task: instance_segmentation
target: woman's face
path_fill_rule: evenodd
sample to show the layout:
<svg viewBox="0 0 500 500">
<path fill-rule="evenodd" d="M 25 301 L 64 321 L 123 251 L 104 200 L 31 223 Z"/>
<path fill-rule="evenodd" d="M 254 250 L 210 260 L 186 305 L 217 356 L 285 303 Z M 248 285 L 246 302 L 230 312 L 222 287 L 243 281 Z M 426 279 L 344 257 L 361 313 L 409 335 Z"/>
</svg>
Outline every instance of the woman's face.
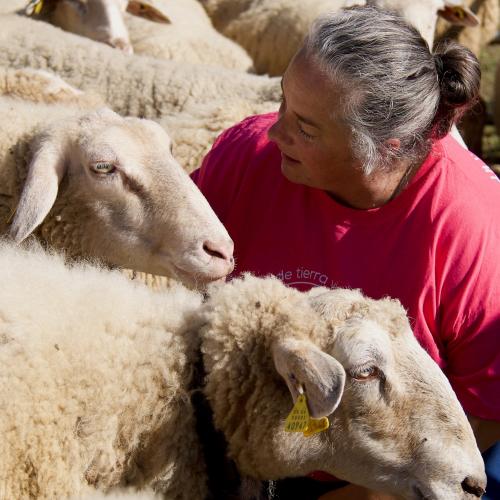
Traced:
<svg viewBox="0 0 500 500">
<path fill-rule="evenodd" d="M 281 170 L 284 176 L 292 182 L 328 191 L 341 201 L 348 201 L 364 176 L 359 163 L 354 157 L 351 147 L 351 130 L 341 119 L 342 113 L 341 103 L 344 97 L 341 91 L 321 69 L 316 62 L 301 51 L 295 57 L 284 74 L 282 81 L 283 99 L 279 112 L 279 119 L 269 130 L 269 139 L 276 143 L 282 154 Z"/>
</svg>

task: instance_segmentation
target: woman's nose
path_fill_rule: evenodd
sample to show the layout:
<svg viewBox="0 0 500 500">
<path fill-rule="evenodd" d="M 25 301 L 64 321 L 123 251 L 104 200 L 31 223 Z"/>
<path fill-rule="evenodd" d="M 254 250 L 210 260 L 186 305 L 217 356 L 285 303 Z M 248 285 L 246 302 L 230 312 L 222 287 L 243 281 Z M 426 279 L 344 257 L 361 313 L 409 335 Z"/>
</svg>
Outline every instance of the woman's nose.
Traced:
<svg viewBox="0 0 500 500">
<path fill-rule="evenodd" d="M 278 147 L 280 144 L 291 145 L 293 141 L 291 137 L 287 132 L 286 127 L 284 123 L 284 119 L 282 115 L 280 115 L 275 123 L 269 128 L 268 132 L 268 136 L 269 140 L 278 144 Z"/>
</svg>

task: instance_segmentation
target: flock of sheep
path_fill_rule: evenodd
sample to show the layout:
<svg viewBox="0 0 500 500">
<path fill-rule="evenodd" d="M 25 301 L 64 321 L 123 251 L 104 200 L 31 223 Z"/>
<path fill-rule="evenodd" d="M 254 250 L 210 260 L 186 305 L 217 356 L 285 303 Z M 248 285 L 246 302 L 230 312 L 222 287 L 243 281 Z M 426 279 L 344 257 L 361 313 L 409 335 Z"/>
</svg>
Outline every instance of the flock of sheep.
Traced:
<svg viewBox="0 0 500 500">
<path fill-rule="evenodd" d="M 198 166 L 218 133 L 247 115 L 276 110 L 281 96 L 279 78 L 314 17 L 332 9 L 366 2 L 400 11 L 421 30 L 429 43 L 450 26 L 437 24 L 438 15 L 462 25 L 459 36 L 475 52 L 493 36 L 498 20 L 498 0 L 474 2 L 475 14 L 468 8 L 455 14 L 465 0 L 377 0 L 364 2 L 345 0 L 32 0 L 16 0 L 0 4 L 0 161 L 0 246 L 0 437 L 0 499 L 121 497 L 183 499 L 223 498 L 234 493 L 211 477 L 213 456 L 234 462 L 247 498 L 259 498 L 261 483 L 323 470 L 341 479 L 412 498 L 462 499 L 480 495 L 485 471 L 470 426 L 446 378 L 414 338 L 402 306 L 394 299 L 372 300 L 355 291 L 319 288 L 305 294 L 286 287 L 276 279 L 246 276 L 226 284 L 220 282 L 234 267 L 231 238 L 187 174 Z M 284 422 L 300 392 L 306 393 L 312 417 L 329 417 L 330 429 L 309 437 L 284 431 Z M 222 450 L 208 440 L 205 422 L 211 421 L 224 440 Z M 173 278 L 160 292 L 147 284 Z M 109 24 L 105 27 L 92 24 L 94 14 Z M 207 400 L 200 410 L 199 395 Z M 447 446 L 446 456 L 436 450 Z"/>
</svg>

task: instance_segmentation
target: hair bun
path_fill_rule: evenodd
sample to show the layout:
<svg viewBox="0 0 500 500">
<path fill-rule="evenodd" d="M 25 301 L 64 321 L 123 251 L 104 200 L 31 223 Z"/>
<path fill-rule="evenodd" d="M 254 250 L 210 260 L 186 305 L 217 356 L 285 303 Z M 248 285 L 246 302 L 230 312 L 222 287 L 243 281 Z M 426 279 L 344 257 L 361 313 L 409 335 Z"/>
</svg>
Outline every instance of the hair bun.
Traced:
<svg viewBox="0 0 500 500">
<path fill-rule="evenodd" d="M 446 135 L 455 122 L 478 100 L 481 74 L 478 60 L 471 51 L 454 41 L 446 41 L 436 47 L 433 57 L 440 90 L 440 101 L 434 122 L 435 126 L 434 135 L 438 138 Z"/>
<path fill-rule="evenodd" d="M 438 46 L 433 56 L 441 93 L 441 99 L 451 107 L 462 107 L 474 102 L 478 97 L 480 81 L 480 68 L 477 59 L 471 51 L 456 42 L 449 41 L 444 44 Z"/>
</svg>

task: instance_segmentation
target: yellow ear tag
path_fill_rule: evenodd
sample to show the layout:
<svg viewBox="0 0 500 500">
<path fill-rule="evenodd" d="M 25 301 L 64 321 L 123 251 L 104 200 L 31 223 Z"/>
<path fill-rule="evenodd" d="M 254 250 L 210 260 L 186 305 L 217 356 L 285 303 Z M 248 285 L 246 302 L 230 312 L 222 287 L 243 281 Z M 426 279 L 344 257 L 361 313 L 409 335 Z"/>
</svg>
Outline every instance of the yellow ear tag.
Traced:
<svg viewBox="0 0 500 500">
<path fill-rule="evenodd" d="M 28 16 L 36 15 L 40 14 L 41 11 L 43 7 L 43 0 L 31 0 L 27 6 L 26 5 L 25 11 Z"/>
<path fill-rule="evenodd" d="M 290 413 L 286 419 L 285 424 L 285 431 L 290 432 L 301 432 L 306 430 L 308 425 L 309 419 L 309 412 L 307 406 L 305 394 L 299 394 L 294 406 Z"/>
<path fill-rule="evenodd" d="M 327 417 L 324 417 L 320 419 L 311 418 L 308 410 L 306 396 L 303 392 L 298 397 L 292 410 L 285 421 L 285 431 L 290 432 L 303 432 L 304 436 L 307 437 L 325 430 L 329 428 L 329 421 Z"/>
<path fill-rule="evenodd" d="M 306 438 L 312 435 L 323 431 L 329 428 L 330 423 L 328 417 L 323 417 L 319 419 L 310 418 L 309 420 L 307 429 L 303 433 Z"/>
<path fill-rule="evenodd" d="M 465 12 L 462 7 L 457 6 L 451 8 L 453 12 L 457 17 L 457 18 L 461 20 L 465 18 Z"/>
</svg>

